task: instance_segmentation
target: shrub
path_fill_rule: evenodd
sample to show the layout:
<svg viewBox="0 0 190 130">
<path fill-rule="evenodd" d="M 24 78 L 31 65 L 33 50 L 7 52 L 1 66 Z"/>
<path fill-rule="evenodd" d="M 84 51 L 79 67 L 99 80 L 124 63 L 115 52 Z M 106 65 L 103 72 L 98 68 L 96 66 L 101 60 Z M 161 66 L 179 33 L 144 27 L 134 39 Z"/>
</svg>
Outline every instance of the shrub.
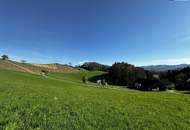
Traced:
<svg viewBox="0 0 190 130">
<path fill-rule="evenodd" d="M 85 83 L 87 83 L 88 78 L 85 76 L 82 77 L 82 82 Z"/>
</svg>

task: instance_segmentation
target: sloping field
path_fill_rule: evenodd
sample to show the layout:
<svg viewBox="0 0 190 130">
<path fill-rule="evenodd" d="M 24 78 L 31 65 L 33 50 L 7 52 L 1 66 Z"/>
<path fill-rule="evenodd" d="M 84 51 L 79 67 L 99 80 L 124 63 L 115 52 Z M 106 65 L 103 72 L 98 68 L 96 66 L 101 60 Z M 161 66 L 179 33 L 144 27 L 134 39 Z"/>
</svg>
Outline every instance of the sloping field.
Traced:
<svg viewBox="0 0 190 130">
<path fill-rule="evenodd" d="M 124 129 L 133 130 L 188 130 L 190 127 L 190 94 L 176 94 L 164 92 L 149 92 L 129 91 L 127 88 L 126 91 L 101 88 L 90 86 L 78 82 L 80 76 L 75 74 L 67 76 L 60 75 L 60 77 L 59 80 L 47 78 L 37 75 L 21 72 L 0 69 L 0 129 L 12 130 L 16 129 L 29 130 L 59 130 L 63 129 L 72 130 L 97 130 L 95 129 L 104 130 L 120 130 Z M 73 83 L 65 82 L 66 79 L 71 79 Z M 53 74 L 58 77 L 60 74 Z M 90 76 L 91 72 L 87 72 Z"/>
<path fill-rule="evenodd" d="M 67 73 L 75 73 L 79 71 L 78 69 L 65 65 L 59 64 L 31 64 L 25 63 L 25 64 L 13 61 L 7 60 L 0 60 L 0 68 L 3 69 L 13 70 L 15 71 L 28 72 L 34 74 L 38 74 L 42 71 L 40 70 L 46 70 L 50 72 L 54 72 Z"/>
<path fill-rule="evenodd" d="M 31 70 L 35 72 L 41 72 L 41 70 L 48 70 L 49 72 L 53 72 L 68 73 L 74 73 L 79 71 L 78 69 L 71 67 L 67 65 L 57 64 L 25 64 L 17 63 L 20 65 Z"/>
<path fill-rule="evenodd" d="M 10 63 L 10 61 L 4 60 L 0 60 L 0 67 L 1 69 L 5 69 L 17 71 L 25 72 L 25 71 L 17 66 L 15 66 L 15 65 Z"/>
<path fill-rule="evenodd" d="M 90 77 L 101 75 L 105 73 L 106 72 L 96 71 L 91 71 L 83 70 L 81 71 L 80 71 L 76 73 L 60 73 L 52 72 L 54 73 L 49 73 L 48 76 L 51 77 L 62 80 L 66 81 L 64 80 L 70 81 L 77 82 L 81 83 L 83 81 L 81 80 L 83 76 L 86 76 L 88 78 L 92 78 Z"/>
</svg>

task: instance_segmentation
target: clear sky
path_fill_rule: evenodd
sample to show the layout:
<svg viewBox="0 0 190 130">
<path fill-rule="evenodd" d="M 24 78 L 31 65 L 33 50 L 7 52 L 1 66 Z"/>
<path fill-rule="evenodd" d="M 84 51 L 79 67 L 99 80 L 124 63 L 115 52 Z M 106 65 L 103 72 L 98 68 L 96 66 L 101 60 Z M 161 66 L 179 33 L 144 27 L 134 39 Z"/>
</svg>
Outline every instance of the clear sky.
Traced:
<svg viewBox="0 0 190 130">
<path fill-rule="evenodd" d="M 7 54 L 13 59 L 19 60 L 24 59 L 33 63 L 53 63 L 57 62 L 62 63 L 66 63 L 70 62 L 74 64 L 78 64 L 87 61 L 95 61 L 106 64 L 111 64 L 116 61 L 125 61 L 137 65 L 166 64 L 171 64 L 190 63 L 190 1 L 186 0 L 118 0 L 0 0 L 0 54 Z"/>
</svg>

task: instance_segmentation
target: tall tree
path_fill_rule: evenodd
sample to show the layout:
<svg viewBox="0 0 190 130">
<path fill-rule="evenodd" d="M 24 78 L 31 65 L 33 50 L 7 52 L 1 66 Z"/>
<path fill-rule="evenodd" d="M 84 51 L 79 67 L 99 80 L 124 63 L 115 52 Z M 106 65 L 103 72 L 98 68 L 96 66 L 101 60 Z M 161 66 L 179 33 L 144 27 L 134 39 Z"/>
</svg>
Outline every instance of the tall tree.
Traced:
<svg viewBox="0 0 190 130">
<path fill-rule="evenodd" d="M 5 54 L 1 56 L 2 58 L 2 60 L 8 60 L 9 59 L 8 55 L 5 55 Z"/>
</svg>

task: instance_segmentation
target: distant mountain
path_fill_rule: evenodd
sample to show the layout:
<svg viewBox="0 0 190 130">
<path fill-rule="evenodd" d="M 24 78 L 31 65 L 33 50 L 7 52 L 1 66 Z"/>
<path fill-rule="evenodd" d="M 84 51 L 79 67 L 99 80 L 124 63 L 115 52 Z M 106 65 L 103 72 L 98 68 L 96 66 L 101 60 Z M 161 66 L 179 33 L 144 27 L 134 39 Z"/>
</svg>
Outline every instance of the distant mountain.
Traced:
<svg viewBox="0 0 190 130">
<path fill-rule="evenodd" d="M 182 64 L 178 65 L 158 65 L 144 66 L 140 66 L 146 70 L 153 71 L 164 71 L 173 70 L 182 69 L 186 67 L 190 67 L 190 65 L 188 64 Z"/>
</svg>

